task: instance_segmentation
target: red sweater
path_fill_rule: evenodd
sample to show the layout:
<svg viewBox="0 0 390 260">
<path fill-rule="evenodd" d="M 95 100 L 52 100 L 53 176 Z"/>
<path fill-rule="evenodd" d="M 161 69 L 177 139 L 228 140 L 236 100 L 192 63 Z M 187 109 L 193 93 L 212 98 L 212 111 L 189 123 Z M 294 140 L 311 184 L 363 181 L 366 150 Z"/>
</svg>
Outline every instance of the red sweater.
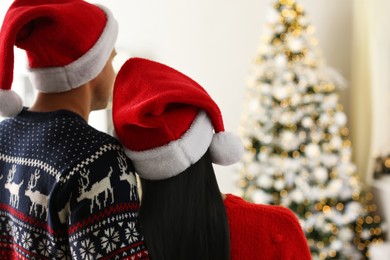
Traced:
<svg viewBox="0 0 390 260">
<path fill-rule="evenodd" d="M 301 227 L 296 217 L 293 212 L 286 208 L 276 206 L 255 204 L 247 202 L 240 198 L 231 194 L 227 194 L 224 203 L 226 208 L 230 231 L 231 260 L 309 260 L 311 257 L 307 242 Z"/>
</svg>

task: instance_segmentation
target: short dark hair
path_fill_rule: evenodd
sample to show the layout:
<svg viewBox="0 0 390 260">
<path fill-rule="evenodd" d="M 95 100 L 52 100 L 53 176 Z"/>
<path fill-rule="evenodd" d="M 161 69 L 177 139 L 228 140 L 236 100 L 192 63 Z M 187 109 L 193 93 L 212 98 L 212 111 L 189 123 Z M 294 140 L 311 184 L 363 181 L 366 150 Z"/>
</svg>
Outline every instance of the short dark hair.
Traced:
<svg viewBox="0 0 390 260">
<path fill-rule="evenodd" d="M 178 175 L 168 179 L 156 181 L 141 179 L 142 189 L 142 198 L 140 212 L 140 220 L 150 258 L 154 260 L 190 259 L 215 260 L 226 260 L 230 259 L 229 229 L 226 212 L 221 194 L 219 190 L 209 152 L 207 152 L 200 160 Z"/>
</svg>

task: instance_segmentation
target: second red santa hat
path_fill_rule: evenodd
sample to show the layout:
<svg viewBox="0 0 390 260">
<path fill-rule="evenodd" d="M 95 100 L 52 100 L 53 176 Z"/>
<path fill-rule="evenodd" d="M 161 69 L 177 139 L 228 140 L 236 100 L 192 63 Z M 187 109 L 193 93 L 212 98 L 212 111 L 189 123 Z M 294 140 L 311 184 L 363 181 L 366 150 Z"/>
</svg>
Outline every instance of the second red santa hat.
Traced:
<svg viewBox="0 0 390 260">
<path fill-rule="evenodd" d="M 224 165 L 229 165 L 235 163 L 241 158 L 243 147 L 240 139 L 237 135 L 225 131 L 220 109 L 204 89 L 189 77 L 170 67 L 157 62 L 139 58 L 131 58 L 123 65 L 117 76 L 114 88 L 113 105 L 113 117 L 115 134 L 124 147 L 127 154 L 132 160 L 139 175 L 145 179 L 156 180 L 172 177 L 182 172 L 200 159 L 209 149 L 214 163 Z"/>
</svg>

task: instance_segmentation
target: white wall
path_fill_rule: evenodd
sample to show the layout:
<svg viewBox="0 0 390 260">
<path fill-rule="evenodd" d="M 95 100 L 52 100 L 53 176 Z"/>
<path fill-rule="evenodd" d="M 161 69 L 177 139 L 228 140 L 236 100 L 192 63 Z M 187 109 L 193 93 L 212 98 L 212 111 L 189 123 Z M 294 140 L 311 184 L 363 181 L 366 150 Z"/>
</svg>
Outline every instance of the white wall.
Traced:
<svg viewBox="0 0 390 260">
<path fill-rule="evenodd" d="M 260 39 L 267 9 L 274 1 L 268 0 L 201 0 L 193 1 L 171 0 L 100 0 L 94 1 L 105 5 L 111 9 L 119 21 L 120 27 L 120 33 L 117 46 L 119 52 L 129 52 L 133 56 L 140 56 L 153 59 L 167 64 L 181 71 L 200 83 L 210 94 L 219 105 L 224 116 L 225 126 L 228 130 L 236 131 L 239 124 L 246 85 L 247 74 L 260 43 Z M 348 80 L 350 75 L 350 55 L 352 7 L 352 0 L 300 0 L 317 30 L 316 34 L 329 65 L 339 70 Z M 216 167 L 219 183 L 223 192 L 235 192 L 233 167 Z M 3 12 L 4 5 L 8 6 L 11 1 L 7 0 L 2 0 L 0 4 L 0 12 Z M 343 102 L 348 106 L 348 99 Z"/>
<path fill-rule="evenodd" d="M 388 121 L 390 109 L 390 75 L 389 71 L 390 65 L 390 32 L 384 29 L 383 25 L 387 24 L 388 20 L 388 11 L 390 7 L 390 2 L 383 0 L 377 0 L 371 6 L 372 10 L 370 10 L 370 25 L 372 26 L 368 36 L 371 41 L 370 51 L 371 55 L 372 73 L 372 124 L 372 146 L 374 155 L 377 153 L 385 155 L 390 154 L 390 121 Z"/>
</svg>

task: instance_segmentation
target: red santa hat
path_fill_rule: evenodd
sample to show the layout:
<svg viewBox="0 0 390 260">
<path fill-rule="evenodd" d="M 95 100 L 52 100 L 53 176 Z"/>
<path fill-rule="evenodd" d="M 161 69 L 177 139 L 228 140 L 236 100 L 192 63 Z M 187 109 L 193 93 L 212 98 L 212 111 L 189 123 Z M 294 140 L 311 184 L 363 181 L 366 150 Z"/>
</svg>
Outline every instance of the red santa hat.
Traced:
<svg viewBox="0 0 390 260">
<path fill-rule="evenodd" d="M 118 25 L 108 8 L 91 4 L 81 0 L 15 0 L 5 15 L 0 34 L 0 115 L 7 117 L 15 116 L 21 111 L 23 106 L 21 98 L 11 89 L 13 79 L 14 57 L 14 45 L 26 51 L 28 59 L 29 75 L 33 86 L 42 92 L 51 93 L 68 91 L 84 84 L 93 79 L 101 72 L 110 56 L 115 44 L 118 31 Z"/>
<path fill-rule="evenodd" d="M 160 63 L 140 58 L 130 58 L 122 67 L 118 73 L 114 87 L 113 106 L 113 117 L 115 134 L 124 147 L 127 154 L 132 160 L 139 175 L 145 179 L 154 180 L 165 179 L 179 174 L 196 162 L 210 149 L 211 156 L 214 163 L 224 165 L 228 165 L 236 162 L 241 158 L 243 147 L 240 138 L 234 134 L 225 131 L 220 109 L 204 89 L 197 83 L 190 78 L 176 70 Z"/>
</svg>

